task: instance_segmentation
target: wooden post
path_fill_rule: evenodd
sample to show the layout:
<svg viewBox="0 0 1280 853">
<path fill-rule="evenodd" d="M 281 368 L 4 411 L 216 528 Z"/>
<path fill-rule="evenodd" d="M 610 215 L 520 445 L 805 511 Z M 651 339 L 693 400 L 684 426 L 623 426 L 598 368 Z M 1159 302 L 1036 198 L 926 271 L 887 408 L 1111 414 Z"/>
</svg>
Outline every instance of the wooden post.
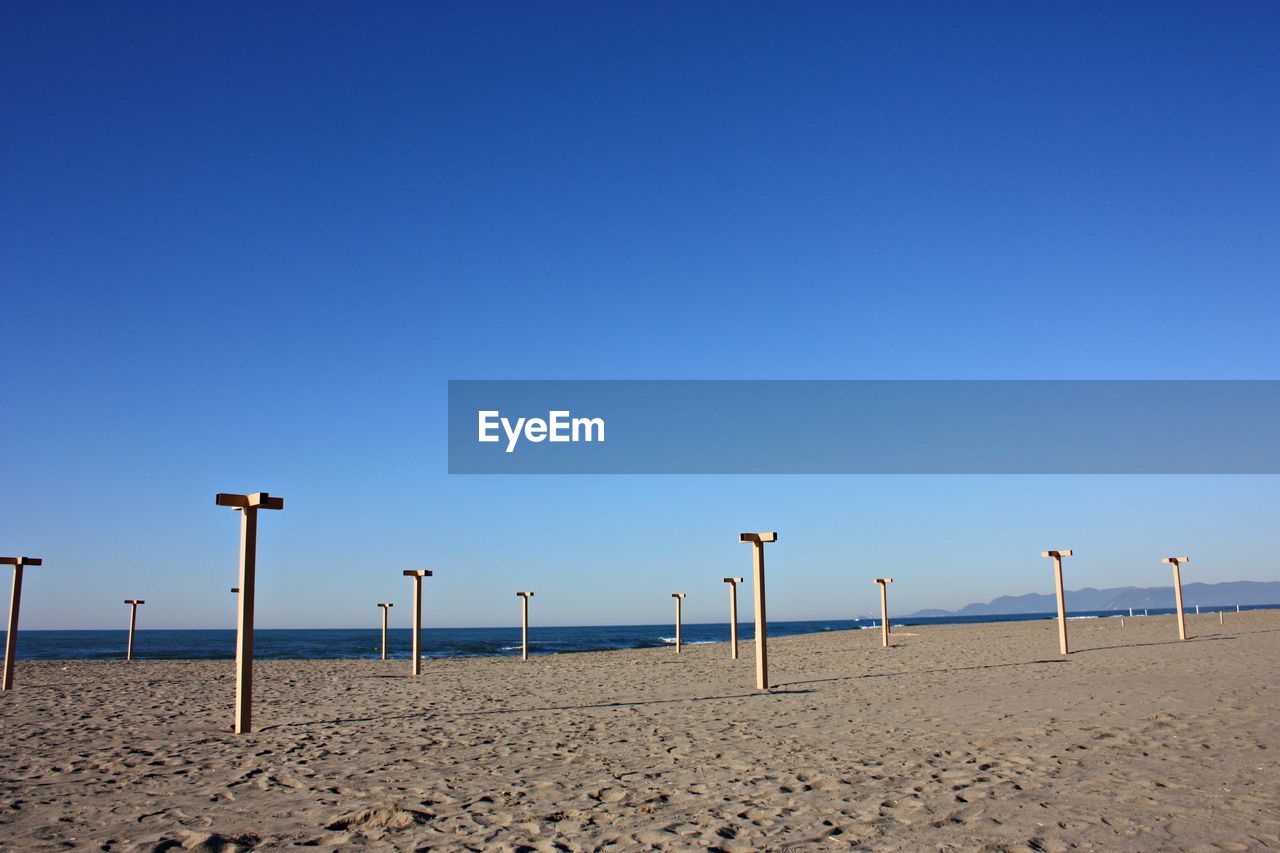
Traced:
<svg viewBox="0 0 1280 853">
<path fill-rule="evenodd" d="M 412 578 L 413 582 L 412 607 L 412 661 L 411 672 L 414 677 L 420 675 L 422 670 L 421 657 L 421 625 L 422 621 L 421 600 L 421 586 L 422 578 L 433 576 L 432 570 L 404 570 L 403 575 Z"/>
<path fill-rule="evenodd" d="M 682 593 L 673 593 L 672 596 L 675 600 L 676 606 L 676 620 L 675 624 L 676 632 L 676 638 L 675 649 L 677 654 L 681 653 L 682 630 L 682 601 L 686 594 Z"/>
<path fill-rule="evenodd" d="M 1219 609 L 1219 621 L 1220 625 L 1224 625 L 1223 616 L 1223 611 Z"/>
<path fill-rule="evenodd" d="M 517 594 L 522 600 L 522 660 L 527 660 L 529 648 L 528 637 L 528 626 L 529 598 L 534 596 L 534 592 L 530 591 L 517 592 Z"/>
<path fill-rule="evenodd" d="M 731 659 L 737 660 L 739 656 L 738 647 L 738 624 L 736 594 L 736 586 L 743 581 L 743 578 L 726 577 L 721 580 L 729 585 L 730 610 L 731 654 Z"/>
<path fill-rule="evenodd" d="M 1066 618 L 1065 597 L 1064 593 L 1061 561 L 1063 557 L 1071 556 L 1073 552 L 1067 548 L 1067 550 L 1042 551 L 1042 557 L 1052 558 L 1054 562 L 1055 584 L 1057 599 L 1060 651 L 1063 656 L 1069 653 Z"/>
<path fill-rule="evenodd" d="M 14 669 L 16 664 L 16 650 L 23 574 L 24 566 L 42 566 L 42 559 L 30 557 L 2 557 L 0 561 L 0 565 L 5 564 L 14 566 L 12 584 L 9 617 L 6 639 L 5 657 L 2 682 L 0 680 L 0 690 L 7 691 L 13 688 Z"/>
<path fill-rule="evenodd" d="M 132 661 L 133 657 L 137 609 L 138 605 L 145 604 L 145 600 L 124 600 L 125 604 L 131 605 L 131 610 L 127 648 L 126 661 Z"/>
<path fill-rule="evenodd" d="M 257 514 L 259 509 L 280 510 L 285 506 L 282 498 L 270 496 L 266 491 L 246 495 L 222 493 L 216 494 L 216 505 L 234 508 L 241 513 L 241 537 L 236 659 L 236 691 L 234 725 L 234 733 L 249 733 L 252 729 L 253 655 L 254 609 L 256 582 L 256 560 Z"/>
<path fill-rule="evenodd" d="M 1180 576 L 1180 565 L 1189 562 L 1189 557 L 1169 557 L 1162 559 L 1163 563 L 1171 565 L 1173 569 L 1173 575 L 1179 640 L 1187 640 Z"/>
<path fill-rule="evenodd" d="M 393 603 L 380 603 L 377 605 L 381 610 L 382 615 L 381 656 L 381 660 L 385 661 L 387 659 L 388 619 L 388 611 L 390 607 L 394 606 Z"/>
<path fill-rule="evenodd" d="M 880 586 L 880 592 L 882 615 L 882 646 L 887 648 L 890 644 L 890 625 L 889 618 L 887 614 L 887 584 L 892 583 L 893 578 L 878 578 L 874 581 Z"/>
<path fill-rule="evenodd" d="M 764 543 L 777 541 L 777 532 L 761 532 L 759 533 L 740 533 L 740 542 L 750 542 L 753 546 L 753 575 L 754 597 L 756 665 L 756 690 L 768 690 L 767 639 L 764 558 Z"/>
</svg>

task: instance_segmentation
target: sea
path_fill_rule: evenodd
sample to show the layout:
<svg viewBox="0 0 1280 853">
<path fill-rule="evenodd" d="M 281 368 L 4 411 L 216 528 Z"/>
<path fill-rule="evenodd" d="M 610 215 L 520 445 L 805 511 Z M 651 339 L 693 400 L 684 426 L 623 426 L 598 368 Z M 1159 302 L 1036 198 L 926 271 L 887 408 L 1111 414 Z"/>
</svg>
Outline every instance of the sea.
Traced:
<svg viewBox="0 0 1280 853">
<path fill-rule="evenodd" d="M 254 636 L 254 659 L 375 659 L 380 657 L 381 628 L 351 629 L 256 629 Z M 665 625 L 530 627 L 530 654 L 542 655 L 626 649 L 657 648 L 675 644 L 674 624 Z M 122 658 L 127 644 L 127 630 L 18 630 L 18 659 L 86 660 Z M 234 659 L 235 629 L 224 629 L 138 630 L 135 635 L 134 659 Z M 423 628 L 422 653 L 429 658 L 499 657 L 520 655 L 520 628 L 516 626 L 492 628 Z M 769 636 L 780 637 L 835 631 L 879 629 L 879 620 L 867 619 L 768 622 Z M 1057 618 L 1055 613 L 1001 615 L 910 617 L 890 620 L 894 627 L 1027 621 Z M 683 624 L 682 643 L 689 645 L 729 641 L 729 623 Z M 410 659 L 411 629 L 401 628 L 388 631 L 388 658 Z M 1068 614 L 1069 620 L 1130 616 L 1128 611 L 1092 611 Z M 739 639 L 752 640 L 755 630 L 751 623 L 740 624 Z M 1201 609 L 1201 617 L 1221 611 L 1235 613 L 1235 605 Z M 1174 609 L 1149 609 L 1145 613 L 1151 616 L 1172 614 Z M 1280 605 L 1251 605 L 1241 610 L 1280 609 Z M 1144 611 L 1135 611 L 1135 618 L 1142 618 Z"/>
</svg>

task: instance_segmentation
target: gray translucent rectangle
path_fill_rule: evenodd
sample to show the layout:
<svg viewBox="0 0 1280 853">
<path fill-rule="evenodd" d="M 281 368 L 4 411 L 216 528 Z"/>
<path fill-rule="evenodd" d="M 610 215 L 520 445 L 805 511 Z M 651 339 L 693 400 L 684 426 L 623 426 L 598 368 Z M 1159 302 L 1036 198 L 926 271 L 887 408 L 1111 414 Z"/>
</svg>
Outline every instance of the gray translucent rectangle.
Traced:
<svg viewBox="0 0 1280 853">
<path fill-rule="evenodd" d="M 1280 380 L 1086 380 L 1054 381 L 992 380 L 817 380 L 813 381 L 675 380 L 450 380 L 448 442 L 449 472 L 461 474 L 1280 474 Z M 514 427 L 519 418 L 564 420 L 553 442 L 545 431 L 521 432 L 514 446 L 499 423 L 496 441 L 480 441 L 480 411 L 497 412 Z M 581 419 L 573 436 L 572 418 Z"/>
</svg>

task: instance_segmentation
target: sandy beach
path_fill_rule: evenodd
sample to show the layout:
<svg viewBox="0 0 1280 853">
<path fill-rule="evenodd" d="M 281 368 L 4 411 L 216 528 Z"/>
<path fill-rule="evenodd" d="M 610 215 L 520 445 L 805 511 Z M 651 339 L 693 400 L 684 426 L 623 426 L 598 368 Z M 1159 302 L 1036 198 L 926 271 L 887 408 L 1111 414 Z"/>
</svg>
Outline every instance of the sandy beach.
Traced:
<svg viewBox="0 0 1280 853">
<path fill-rule="evenodd" d="M 1173 617 L 1072 621 L 1073 655 L 1060 660 L 1053 621 L 901 629 L 891 649 L 880 648 L 878 631 L 836 632 L 771 641 L 771 693 L 752 691 L 752 645 L 733 663 L 724 643 L 662 649 L 498 659 L 428 661 L 421 678 L 406 678 L 406 661 L 267 661 L 257 665 L 256 732 L 231 735 L 232 662 L 21 662 L 17 689 L 0 697 L 0 845 L 3 849 L 220 850 L 306 846 L 385 849 L 914 849 L 1066 850 L 1070 849 L 1241 850 L 1280 846 L 1280 611 L 1187 617 L 1192 640 L 1178 643 Z"/>
</svg>

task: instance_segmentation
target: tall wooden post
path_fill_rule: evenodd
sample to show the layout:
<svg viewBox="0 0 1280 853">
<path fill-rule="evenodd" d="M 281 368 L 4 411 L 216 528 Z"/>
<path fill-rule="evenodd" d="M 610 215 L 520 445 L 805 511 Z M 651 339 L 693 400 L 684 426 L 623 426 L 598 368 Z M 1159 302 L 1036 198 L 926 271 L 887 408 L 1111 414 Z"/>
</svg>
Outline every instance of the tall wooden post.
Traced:
<svg viewBox="0 0 1280 853">
<path fill-rule="evenodd" d="M 24 566 L 42 566 L 42 558 L 24 557 L 0 557 L 0 565 L 6 564 L 14 566 L 8 626 L 7 631 L 4 667 L 0 690 L 8 691 L 13 688 L 14 669 L 16 664 L 16 650 L 23 574 Z"/>
<path fill-rule="evenodd" d="M 529 651 L 528 634 L 528 628 L 529 598 L 534 596 L 534 592 L 530 591 L 517 592 L 517 594 L 522 600 L 522 660 L 527 660 Z"/>
<path fill-rule="evenodd" d="M 285 506 L 282 498 L 270 496 L 266 491 L 247 495 L 222 493 L 216 495 L 216 505 L 234 508 L 241 513 L 241 541 L 236 656 L 236 690 L 234 728 L 235 733 L 249 733 L 252 729 L 253 653 L 254 612 L 256 581 L 257 514 L 259 509 L 280 510 Z"/>
<path fill-rule="evenodd" d="M 381 660 L 385 661 L 387 659 L 388 621 L 388 609 L 393 606 L 393 603 L 385 602 L 377 605 L 381 610 L 382 617 L 381 652 Z"/>
<path fill-rule="evenodd" d="M 1187 640 L 1180 575 L 1180 565 L 1189 562 L 1189 557 L 1171 557 L 1163 558 L 1162 562 L 1171 565 L 1173 569 L 1173 575 L 1179 640 Z"/>
<path fill-rule="evenodd" d="M 686 594 L 682 593 L 673 593 L 672 596 L 675 600 L 676 608 L 676 620 L 675 624 L 676 632 L 676 638 L 675 649 L 677 654 L 681 653 L 682 631 L 682 601 Z"/>
<path fill-rule="evenodd" d="M 750 542 L 753 546 L 753 575 L 755 626 L 756 671 L 756 690 L 768 690 L 767 641 L 764 559 L 764 543 L 777 541 L 777 532 L 761 532 L 759 533 L 740 533 L 740 542 Z"/>
<path fill-rule="evenodd" d="M 882 643 L 883 647 L 889 647 L 890 643 L 890 627 L 889 618 L 887 614 L 887 584 L 892 583 L 893 578 L 878 578 L 874 581 L 880 586 L 880 592 L 882 616 Z"/>
<path fill-rule="evenodd" d="M 1069 655 L 1065 601 L 1061 561 L 1063 557 L 1071 556 L 1073 552 L 1068 550 L 1055 550 L 1042 552 L 1042 557 L 1052 558 L 1054 562 L 1056 597 L 1057 595 L 1058 622 L 1060 646 L 1060 654 Z"/>
<path fill-rule="evenodd" d="M 125 604 L 131 605 L 131 611 L 127 646 L 126 661 L 132 661 L 133 657 L 137 609 L 138 605 L 145 604 L 145 600 L 124 600 Z"/>
<path fill-rule="evenodd" d="M 739 655 L 738 650 L 738 624 L 736 590 L 737 583 L 743 582 L 743 578 L 726 577 L 721 580 L 729 585 L 730 610 L 731 656 L 732 660 L 737 660 Z"/>
<path fill-rule="evenodd" d="M 403 570 L 403 575 L 412 578 L 413 591 L 412 596 L 412 663 L 411 672 L 414 677 L 420 675 L 422 670 L 421 653 L 421 633 L 422 617 L 421 600 L 422 578 L 433 576 L 432 570 Z"/>
</svg>

